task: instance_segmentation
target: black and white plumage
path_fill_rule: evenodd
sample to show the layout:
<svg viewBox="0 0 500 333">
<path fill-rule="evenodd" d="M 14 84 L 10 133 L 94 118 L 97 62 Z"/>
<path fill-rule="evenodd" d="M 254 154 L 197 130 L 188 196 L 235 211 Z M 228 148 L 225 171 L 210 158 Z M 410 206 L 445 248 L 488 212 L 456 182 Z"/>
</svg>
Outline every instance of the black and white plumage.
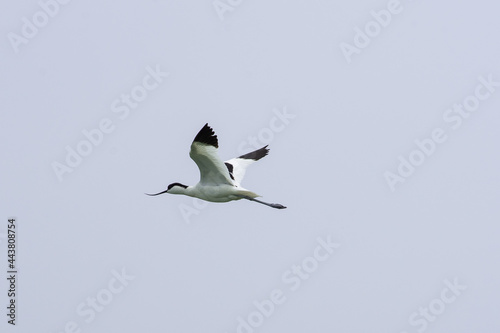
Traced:
<svg viewBox="0 0 500 333">
<path fill-rule="evenodd" d="M 191 145 L 190 156 L 197 165 L 200 171 L 200 182 L 194 186 L 188 186 L 178 183 L 173 183 L 168 186 L 167 190 L 154 194 L 147 194 L 154 196 L 165 193 L 180 194 L 196 197 L 203 200 L 214 202 L 228 202 L 234 200 L 246 199 L 267 205 L 274 208 L 280 209 L 287 208 L 280 204 L 268 203 L 255 199 L 260 196 L 240 186 L 241 182 L 249 165 L 259 160 L 268 154 L 269 150 L 266 146 L 249 153 L 240 156 L 223 162 L 218 156 L 218 139 L 212 128 L 207 123 L 198 133 Z"/>
</svg>

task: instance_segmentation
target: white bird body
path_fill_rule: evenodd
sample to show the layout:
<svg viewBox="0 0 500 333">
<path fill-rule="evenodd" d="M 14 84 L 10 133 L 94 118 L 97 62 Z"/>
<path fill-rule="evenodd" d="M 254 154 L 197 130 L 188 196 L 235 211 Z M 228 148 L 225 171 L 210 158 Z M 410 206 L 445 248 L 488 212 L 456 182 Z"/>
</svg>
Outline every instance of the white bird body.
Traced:
<svg viewBox="0 0 500 333">
<path fill-rule="evenodd" d="M 198 198 L 204 200 L 212 202 L 227 202 L 235 200 L 240 200 L 243 196 L 247 196 L 253 198 L 260 197 L 256 194 L 243 188 L 224 184 L 222 185 L 203 185 L 199 183 L 198 184 L 184 188 L 177 186 L 171 189 L 168 193 L 173 194 L 178 194 L 185 195 Z"/>
<path fill-rule="evenodd" d="M 211 128 L 206 124 L 199 132 L 191 145 L 190 156 L 196 163 L 200 171 L 200 182 L 193 186 L 187 186 L 180 183 L 173 183 L 168 186 L 167 190 L 154 194 L 148 195 L 157 195 L 165 193 L 185 195 L 212 202 L 228 202 L 234 200 L 246 199 L 258 202 L 274 208 L 282 209 L 287 207 L 280 204 L 274 204 L 268 203 L 255 199 L 259 195 L 240 186 L 248 166 L 258 160 L 267 155 L 269 150 L 266 146 L 250 153 L 222 162 L 218 156 L 217 152 L 218 148 L 218 141 L 217 137 Z"/>
</svg>

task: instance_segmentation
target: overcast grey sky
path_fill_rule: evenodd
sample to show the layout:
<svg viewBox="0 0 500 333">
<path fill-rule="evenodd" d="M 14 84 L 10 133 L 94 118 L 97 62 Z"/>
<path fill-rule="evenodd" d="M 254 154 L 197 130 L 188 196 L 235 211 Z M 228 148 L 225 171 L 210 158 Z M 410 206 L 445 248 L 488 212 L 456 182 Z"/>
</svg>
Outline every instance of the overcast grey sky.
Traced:
<svg viewBox="0 0 500 333">
<path fill-rule="evenodd" d="M 500 82 L 499 5 L 489 1 L 362 0 L 358 1 L 95 1 L 31 0 L 0 3 L 1 94 L 0 139 L 2 143 L 0 201 L 1 332 L 288 332 L 457 332 L 494 332 L 500 330 L 499 173 Z M 207 121 L 219 137 L 219 156 L 225 160 L 269 144 L 270 154 L 250 167 L 242 186 L 288 208 L 280 211 L 248 201 L 215 204 L 169 194 L 150 198 L 143 194 L 162 191 L 172 182 L 196 185 L 200 173 L 188 154 L 193 137 Z M 8 297 L 8 218 L 16 217 L 16 297 Z M 8 323 L 8 305 L 15 300 L 16 327 Z"/>
</svg>

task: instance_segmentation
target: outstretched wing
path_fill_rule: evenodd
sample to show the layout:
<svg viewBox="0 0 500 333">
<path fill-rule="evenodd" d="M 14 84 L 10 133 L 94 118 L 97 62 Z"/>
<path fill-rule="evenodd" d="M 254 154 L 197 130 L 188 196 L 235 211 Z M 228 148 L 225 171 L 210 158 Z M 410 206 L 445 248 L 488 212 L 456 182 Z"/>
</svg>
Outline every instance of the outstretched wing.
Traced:
<svg viewBox="0 0 500 333">
<path fill-rule="evenodd" d="M 218 156 L 217 152 L 218 146 L 218 140 L 212 128 L 205 124 L 205 125 L 196 136 L 191 146 L 190 152 L 190 156 L 197 165 L 200 171 L 200 183 L 207 185 L 218 185 L 223 184 L 234 185 L 228 170 L 227 168 Z"/>
<path fill-rule="evenodd" d="M 247 167 L 254 162 L 259 160 L 268 154 L 269 150 L 266 146 L 254 151 L 235 158 L 229 160 L 224 162 L 227 168 L 230 172 L 230 176 L 234 179 L 234 181 L 238 187 L 239 186 L 245 174 Z"/>
</svg>

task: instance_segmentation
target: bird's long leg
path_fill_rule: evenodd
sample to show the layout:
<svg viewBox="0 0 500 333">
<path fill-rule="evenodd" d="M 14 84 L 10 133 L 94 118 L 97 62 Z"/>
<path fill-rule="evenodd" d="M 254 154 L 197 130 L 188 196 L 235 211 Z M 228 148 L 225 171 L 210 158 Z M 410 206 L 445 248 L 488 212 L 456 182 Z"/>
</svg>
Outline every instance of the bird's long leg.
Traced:
<svg viewBox="0 0 500 333">
<path fill-rule="evenodd" d="M 253 201 L 269 206 L 273 208 L 279 209 L 283 209 L 288 208 L 280 204 L 272 203 L 268 203 L 261 201 L 257 199 L 246 196 L 241 196 L 242 198 Z"/>
</svg>

